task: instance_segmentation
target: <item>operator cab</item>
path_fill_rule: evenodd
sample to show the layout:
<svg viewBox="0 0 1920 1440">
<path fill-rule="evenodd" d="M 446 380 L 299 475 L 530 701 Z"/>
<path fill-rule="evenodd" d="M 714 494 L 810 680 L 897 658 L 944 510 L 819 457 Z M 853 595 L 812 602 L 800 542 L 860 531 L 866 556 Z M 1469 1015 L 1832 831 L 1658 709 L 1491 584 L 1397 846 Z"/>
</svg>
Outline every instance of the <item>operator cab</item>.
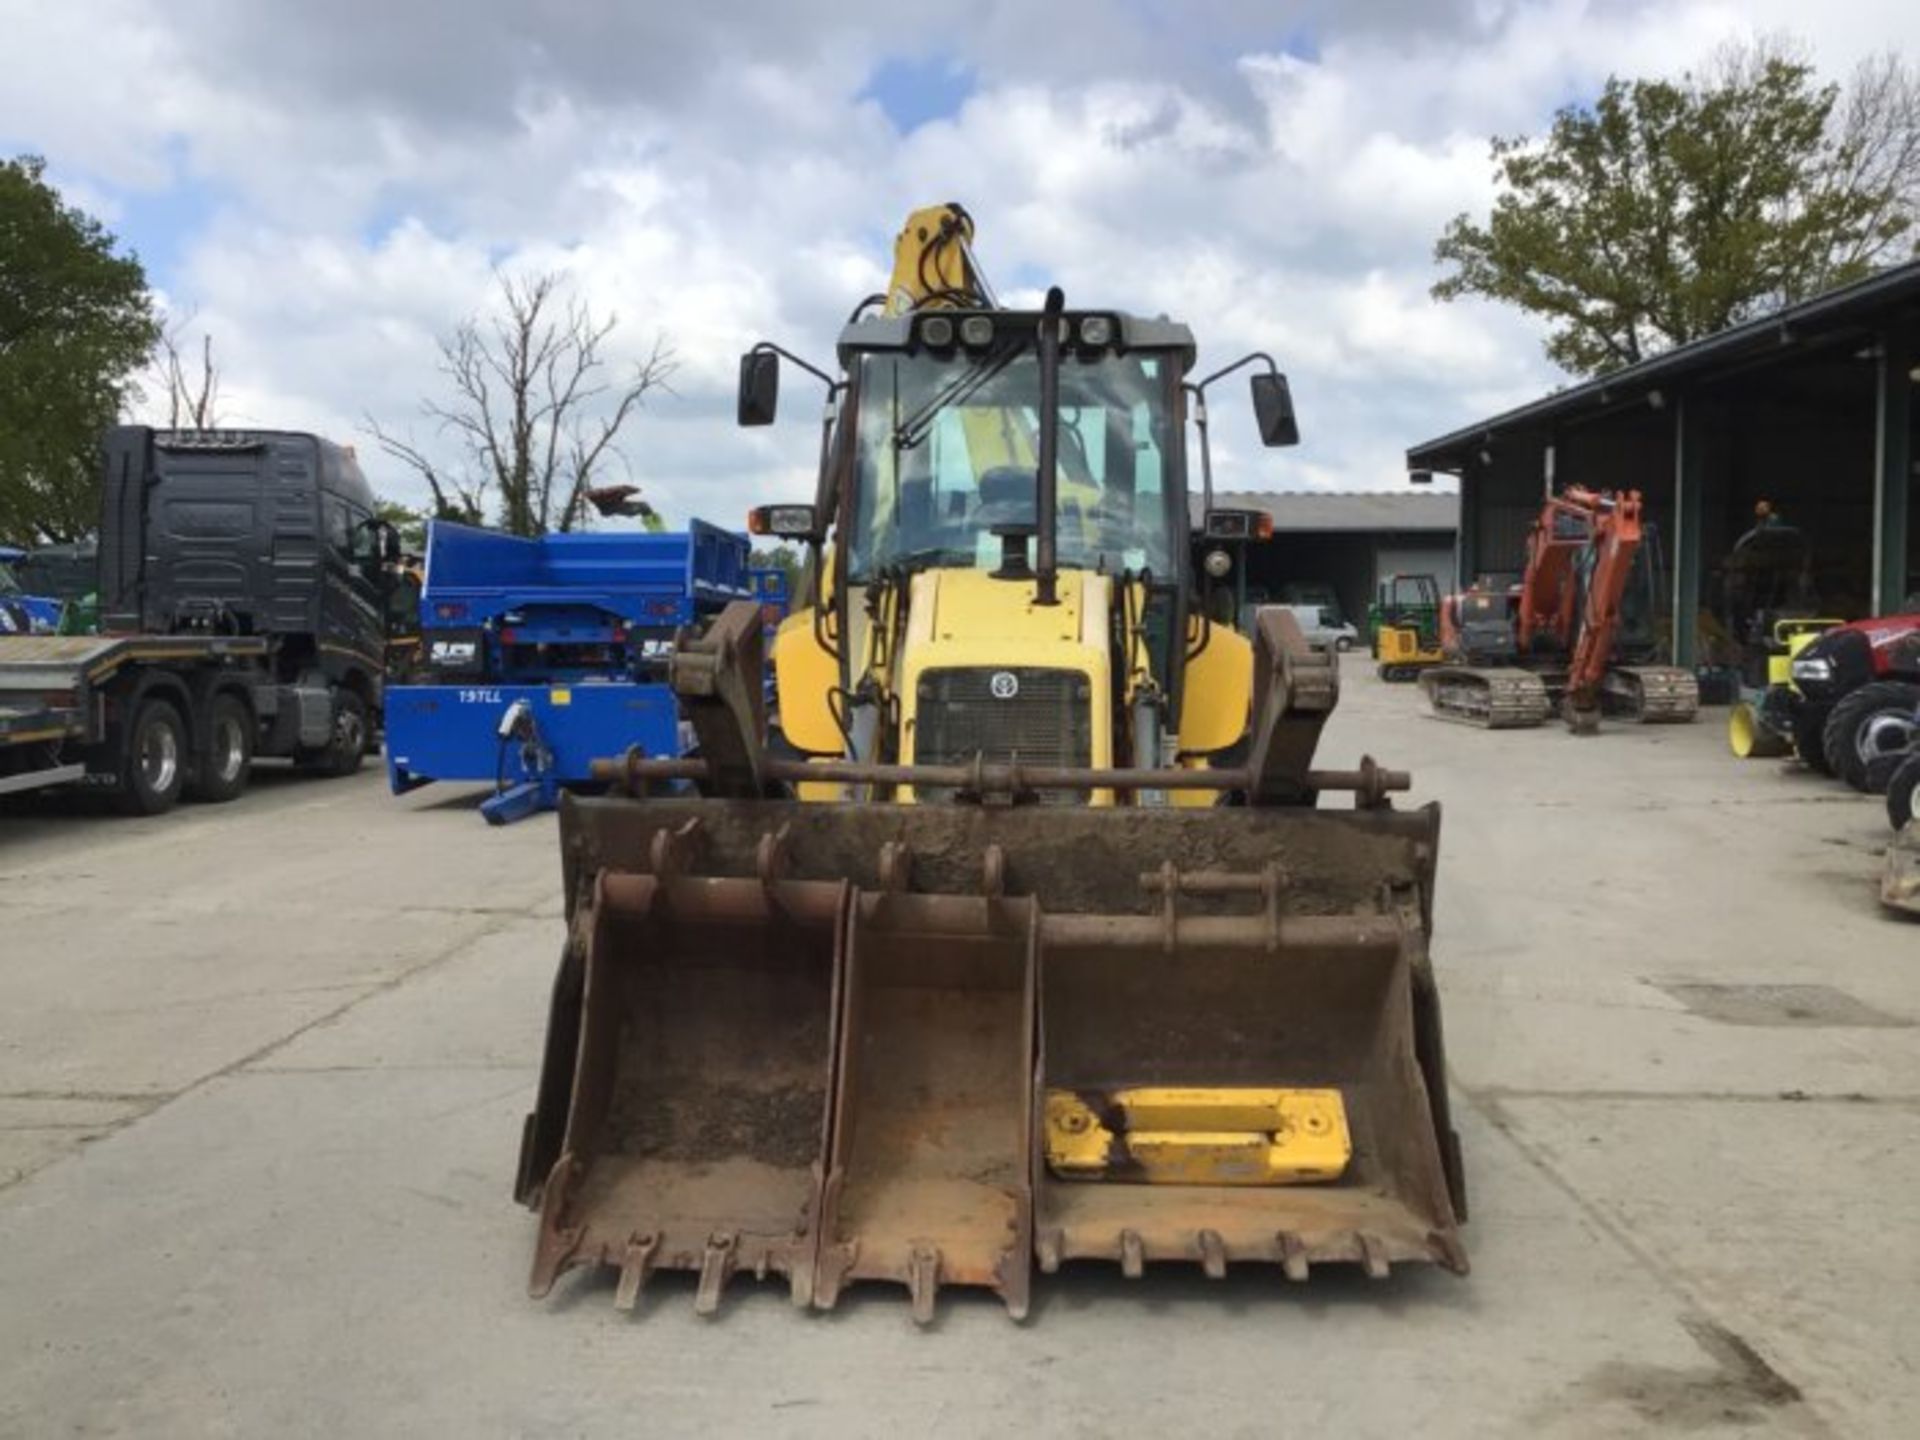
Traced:
<svg viewBox="0 0 1920 1440">
<path fill-rule="evenodd" d="M 846 594 L 929 570 L 972 570 L 1033 584 L 1044 598 L 1057 570 L 1098 573 L 1141 586 L 1155 672 L 1164 677 L 1178 669 L 1170 637 L 1187 627 L 1197 584 L 1191 557 L 1184 424 L 1196 422 L 1203 465 L 1209 468 L 1203 387 L 1255 359 L 1264 363 L 1251 388 L 1264 444 L 1298 443 L 1287 382 L 1266 355 L 1252 356 L 1196 384 L 1188 380 L 1197 349 L 1185 324 L 1116 313 L 942 309 L 858 318 L 841 331 L 837 348 L 844 378 L 836 380 L 768 345 L 741 358 L 740 423 L 767 424 L 774 418 L 780 358 L 799 363 L 830 386 L 820 484 L 814 506 L 768 506 L 754 513 L 761 531 L 824 546 L 831 530 L 833 602 L 850 610 Z M 1057 415 L 1053 456 L 1042 455 L 1043 414 Z"/>
</svg>

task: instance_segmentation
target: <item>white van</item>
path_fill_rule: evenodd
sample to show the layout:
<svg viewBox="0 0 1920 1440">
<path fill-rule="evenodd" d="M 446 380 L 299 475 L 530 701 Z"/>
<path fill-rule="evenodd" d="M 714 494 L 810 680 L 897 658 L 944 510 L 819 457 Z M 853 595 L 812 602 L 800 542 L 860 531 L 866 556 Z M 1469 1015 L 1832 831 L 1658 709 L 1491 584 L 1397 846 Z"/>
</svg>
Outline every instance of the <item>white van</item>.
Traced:
<svg viewBox="0 0 1920 1440">
<path fill-rule="evenodd" d="M 1309 643 L 1317 647 L 1330 647 L 1341 653 L 1351 650 L 1357 642 L 1358 634 L 1356 627 L 1350 623 L 1332 621 L 1326 618 L 1322 606 L 1302 604 L 1289 604 L 1282 607 L 1292 614 Z"/>
</svg>

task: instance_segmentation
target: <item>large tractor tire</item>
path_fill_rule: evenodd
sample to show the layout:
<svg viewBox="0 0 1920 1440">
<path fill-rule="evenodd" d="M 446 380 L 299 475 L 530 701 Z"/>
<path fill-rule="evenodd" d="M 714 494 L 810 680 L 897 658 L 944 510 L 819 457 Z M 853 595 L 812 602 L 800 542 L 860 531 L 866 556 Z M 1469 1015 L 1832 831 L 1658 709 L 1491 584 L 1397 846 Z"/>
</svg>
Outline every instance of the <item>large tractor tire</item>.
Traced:
<svg viewBox="0 0 1920 1440">
<path fill-rule="evenodd" d="M 1863 794 L 1868 790 L 1867 764 L 1874 754 L 1902 750 L 1916 733 L 1915 713 L 1920 710 L 1920 685 L 1902 681 L 1874 681 L 1849 693 L 1838 702 L 1827 719 L 1823 733 L 1824 754 L 1831 771 Z"/>
<path fill-rule="evenodd" d="M 1887 811 L 1890 822 L 1896 831 L 1904 829 L 1920 811 L 1920 751 L 1912 752 L 1891 777 L 1886 794 Z"/>
</svg>

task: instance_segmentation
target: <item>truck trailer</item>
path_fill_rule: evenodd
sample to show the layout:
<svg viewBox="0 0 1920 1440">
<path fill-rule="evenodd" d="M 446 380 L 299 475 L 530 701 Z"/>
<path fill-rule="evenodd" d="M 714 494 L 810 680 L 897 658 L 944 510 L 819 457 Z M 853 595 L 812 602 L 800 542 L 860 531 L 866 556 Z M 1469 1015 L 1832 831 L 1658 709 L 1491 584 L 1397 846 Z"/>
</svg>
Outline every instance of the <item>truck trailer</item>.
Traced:
<svg viewBox="0 0 1920 1440">
<path fill-rule="evenodd" d="M 131 814 L 160 814 L 183 797 L 221 803 L 244 791 L 255 757 L 287 757 L 318 776 L 348 775 L 377 740 L 381 718 L 387 575 L 398 537 L 374 515 L 374 498 L 351 450 L 310 434 L 274 431 L 190 431 L 118 426 L 105 434 L 98 567 L 99 635 L 0 635 L 0 795 L 64 784 L 107 790 Z"/>
<path fill-rule="evenodd" d="M 561 788 L 590 780 L 592 761 L 638 746 L 648 755 L 678 755 L 682 748 L 675 702 L 666 682 L 666 660 L 679 630 L 755 593 L 746 538 L 696 520 L 682 533 L 619 531 L 526 538 L 448 522 L 430 523 L 419 600 L 421 649 L 414 683 L 390 685 L 387 694 L 387 757 L 390 786 L 397 795 L 434 781 L 489 781 L 496 789 L 480 808 L 487 821 L 500 825 L 555 806 Z"/>
</svg>

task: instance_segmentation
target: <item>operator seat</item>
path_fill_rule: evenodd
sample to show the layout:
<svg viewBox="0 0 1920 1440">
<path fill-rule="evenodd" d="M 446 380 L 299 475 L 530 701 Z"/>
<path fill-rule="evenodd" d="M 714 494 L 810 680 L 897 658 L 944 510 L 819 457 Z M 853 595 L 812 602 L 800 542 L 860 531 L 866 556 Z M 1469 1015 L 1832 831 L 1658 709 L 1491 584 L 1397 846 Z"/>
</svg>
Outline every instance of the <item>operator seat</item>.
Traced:
<svg viewBox="0 0 1920 1440">
<path fill-rule="evenodd" d="M 1035 470 L 1013 466 L 1000 466 L 986 470 L 979 478 L 979 507 L 974 521 L 979 530 L 988 531 L 999 525 L 1037 525 L 1037 479 Z"/>
</svg>

